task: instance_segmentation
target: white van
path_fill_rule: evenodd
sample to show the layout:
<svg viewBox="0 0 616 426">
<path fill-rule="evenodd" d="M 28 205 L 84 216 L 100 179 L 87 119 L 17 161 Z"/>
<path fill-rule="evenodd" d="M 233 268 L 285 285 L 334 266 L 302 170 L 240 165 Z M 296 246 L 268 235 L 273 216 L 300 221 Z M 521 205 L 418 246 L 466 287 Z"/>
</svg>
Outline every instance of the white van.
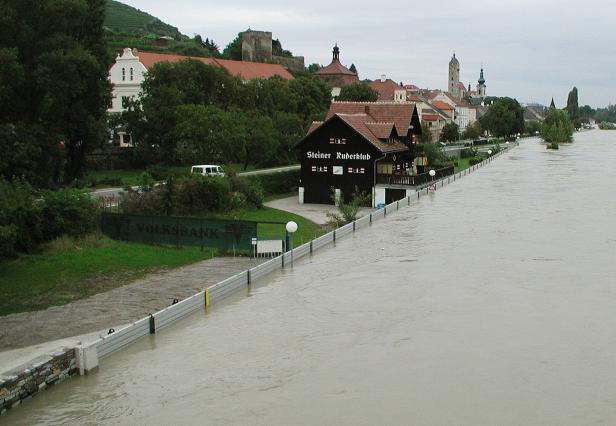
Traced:
<svg viewBox="0 0 616 426">
<path fill-rule="evenodd" d="M 205 176 L 226 176 L 221 166 L 217 165 L 195 165 L 191 167 L 191 174 L 199 174 Z"/>
</svg>

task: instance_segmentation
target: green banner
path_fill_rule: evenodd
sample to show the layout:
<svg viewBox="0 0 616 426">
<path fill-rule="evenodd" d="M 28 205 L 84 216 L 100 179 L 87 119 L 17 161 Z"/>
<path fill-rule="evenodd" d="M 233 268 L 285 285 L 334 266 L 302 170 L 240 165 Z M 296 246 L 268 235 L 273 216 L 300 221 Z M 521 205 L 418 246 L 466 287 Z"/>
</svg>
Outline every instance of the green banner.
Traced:
<svg viewBox="0 0 616 426">
<path fill-rule="evenodd" d="M 162 244 L 184 246 L 191 246 L 212 247 L 224 249 L 252 249 L 252 238 L 257 238 L 257 222 L 216 220 L 186 217 L 155 216 L 143 215 L 103 213 L 101 227 L 103 233 L 113 239 L 155 244 Z"/>
</svg>

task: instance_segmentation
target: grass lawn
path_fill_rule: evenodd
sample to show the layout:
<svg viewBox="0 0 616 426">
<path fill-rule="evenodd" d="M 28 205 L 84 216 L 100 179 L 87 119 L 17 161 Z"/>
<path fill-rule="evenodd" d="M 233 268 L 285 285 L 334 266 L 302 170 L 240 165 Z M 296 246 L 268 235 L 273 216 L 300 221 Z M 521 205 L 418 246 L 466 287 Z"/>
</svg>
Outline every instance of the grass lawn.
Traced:
<svg viewBox="0 0 616 426">
<path fill-rule="evenodd" d="M 24 255 L 14 260 L 0 262 L 0 315 L 44 309 L 50 306 L 59 305 L 124 285 L 149 273 L 157 270 L 174 268 L 212 257 L 210 250 L 201 251 L 197 248 L 175 248 L 113 241 L 103 236 L 88 236 L 81 240 L 75 241 L 69 238 L 62 238 L 51 244 L 40 254 Z"/>
<path fill-rule="evenodd" d="M 258 225 L 257 234 L 259 239 L 265 239 L 284 238 L 286 233 L 285 226 L 288 221 L 295 221 L 298 225 L 298 230 L 294 236 L 294 245 L 296 246 L 309 241 L 325 233 L 323 228 L 307 219 L 292 213 L 268 207 L 263 207 L 259 209 L 235 211 L 227 214 L 211 216 L 212 218 L 245 220 L 269 222 L 282 222 L 279 224 L 270 224 L 262 223 Z"/>
<path fill-rule="evenodd" d="M 461 158 L 457 159 L 457 164 L 454 168 L 454 173 L 458 173 L 470 167 L 470 163 L 469 165 L 470 158 Z"/>
</svg>

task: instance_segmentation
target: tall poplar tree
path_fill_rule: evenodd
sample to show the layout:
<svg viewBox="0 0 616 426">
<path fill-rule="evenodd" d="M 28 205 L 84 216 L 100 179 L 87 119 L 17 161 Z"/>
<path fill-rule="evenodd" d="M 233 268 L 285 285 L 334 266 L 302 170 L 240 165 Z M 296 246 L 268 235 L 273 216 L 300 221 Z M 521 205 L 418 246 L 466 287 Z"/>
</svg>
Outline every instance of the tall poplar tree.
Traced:
<svg viewBox="0 0 616 426">
<path fill-rule="evenodd" d="M 567 100 L 567 104 L 566 109 L 569 115 L 570 121 L 575 121 L 577 118 L 579 113 L 578 98 L 578 91 L 577 87 L 573 87 L 573 89 L 569 92 Z"/>
</svg>

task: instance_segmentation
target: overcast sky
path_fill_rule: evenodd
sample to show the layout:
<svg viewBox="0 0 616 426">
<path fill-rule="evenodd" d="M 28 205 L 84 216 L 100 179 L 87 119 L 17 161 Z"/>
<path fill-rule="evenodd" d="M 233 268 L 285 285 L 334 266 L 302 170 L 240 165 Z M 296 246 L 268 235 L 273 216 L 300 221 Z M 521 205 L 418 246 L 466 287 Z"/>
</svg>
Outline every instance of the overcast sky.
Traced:
<svg viewBox="0 0 616 426">
<path fill-rule="evenodd" d="M 306 65 L 315 62 L 326 66 L 331 60 L 331 50 L 335 41 L 341 47 L 341 61 L 349 67 L 354 62 L 361 78 L 377 79 L 383 74 L 396 81 L 421 87 L 447 89 L 448 63 L 454 50 L 461 64 L 461 80 L 474 89 L 483 63 L 488 95 L 516 97 L 520 102 L 538 102 L 547 105 L 553 96 L 558 107 L 564 106 L 569 91 L 574 85 L 578 87 L 580 105 L 588 104 L 598 107 L 616 103 L 616 3 L 605 0 L 570 1 L 542 0 L 433 0 L 415 1 L 387 0 L 366 2 L 343 0 L 313 0 L 294 4 L 286 0 L 244 0 L 226 1 L 178 0 L 121 0 L 179 28 L 185 35 L 201 34 L 203 38 L 210 37 L 223 48 L 238 32 L 250 28 L 272 32 L 281 42 L 284 48 L 305 57 Z"/>
</svg>

